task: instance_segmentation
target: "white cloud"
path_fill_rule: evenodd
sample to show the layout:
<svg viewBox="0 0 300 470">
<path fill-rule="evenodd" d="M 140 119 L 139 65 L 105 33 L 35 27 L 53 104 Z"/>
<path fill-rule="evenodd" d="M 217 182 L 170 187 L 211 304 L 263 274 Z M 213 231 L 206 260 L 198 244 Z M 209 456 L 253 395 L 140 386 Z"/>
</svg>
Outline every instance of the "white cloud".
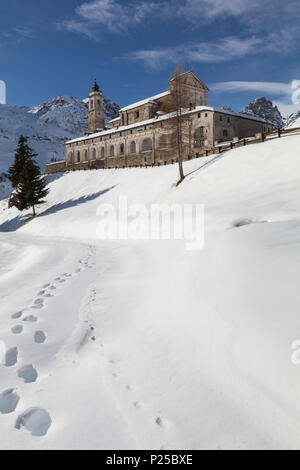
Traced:
<svg viewBox="0 0 300 470">
<path fill-rule="evenodd" d="M 171 63 L 185 62 L 204 63 L 220 63 L 244 57 L 250 54 L 255 54 L 265 52 L 271 45 L 265 45 L 261 39 L 256 37 L 243 38 L 233 37 L 227 37 L 216 41 L 208 42 L 202 42 L 195 44 L 186 44 L 174 47 L 145 50 L 140 50 L 130 53 L 126 57 L 132 60 L 140 62 L 149 67 L 154 68 L 162 67 Z"/>
<path fill-rule="evenodd" d="M 211 23 L 217 20 L 226 20 L 233 17 L 249 34 L 272 32 L 279 34 L 284 31 L 288 36 L 287 41 L 292 37 L 299 37 L 299 23 L 300 13 L 299 0 L 286 0 L 283 7 L 281 0 L 163 0 L 91 0 L 83 3 L 76 8 L 74 17 L 60 23 L 60 27 L 90 35 L 90 31 L 96 25 L 113 33 L 123 33 L 129 31 L 130 27 L 145 23 L 150 20 L 160 21 L 167 18 L 169 22 L 176 19 L 181 18 L 187 23 L 196 26 Z"/>
<path fill-rule="evenodd" d="M 33 37 L 33 33 L 32 29 L 31 29 L 27 27 L 22 26 L 20 27 L 16 27 L 14 28 L 14 32 L 19 35 L 27 38 L 31 38 Z"/>
<path fill-rule="evenodd" d="M 271 82 L 261 82 L 239 81 L 232 81 L 228 82 L 224 82 L 216 83 L 210 86 L 211 90 L 217 92 L 235 92 L 233 93 L 248 91 L 254 91 L 276 95 L 291 95 L 292 91 L 292 87 L 291 83 Z"/>
<path fill-rule="evenodd" d="M 289 24 L 299 19 L 300 13 L 299 0 L 286 0 L 283 6 L 282 0 L 215 0 L 184 0 L 178 10 L 177 15 L 183 17 L 191 22 L 199 21 L 202 22 L 208 20 L 213 21 L 217 19 L 226 19 L 229 17 L 235 18 L 243 23 L 257 28 L 258 27 L 268 30 L 274 27 L 274 22 L 277 22 L 279 26 L 284 23 Z"/>
<path fill-rule="evenodd" d="M 212 84 L 210 87 L 211 91 L 223 93 L 227 92 L 232 93 L 247 92 L 251 91 L 261 93 L 268 96 L 280 97 L 275 100 L 273 104 L 277 105 L 282 115 L 286 117 L 299 110 L 299 104 L 292 104 L 292 95 L 295 90 L 292 86 L 292 83 L 272 82 L 261 82 L 239 81 L 231 81 L 229 82 L 223 82 Z"/>
<path fill-rule="evenodd" d="M 178 16 L 183 16 L 189 21 L 213 19 L 220 17 L 239 16 L 256 10 L 257 15 L 257 8 L 258 0 L 252 0 L 251 2 L 247 0 L 186 0 L 181 6 L 178 11 Z"/>
<path fill-rule="evenodd" d="M 70 31 L 83 33 L 90 37 L 96 35 L 97 28 L 102 27 L 115 34 L 121 34 L 130 30 L 130 27 L 140 24 L 149 18 L 165 15 L 169 12 L 169 2 L 159 2 L 143 1 L 127 3 L 125 4 L 116 0 L 95 0 L 90 2 L 86 2 L 76 8 L 76 13 L 77 17 L 70 20 L 63 21 L 59 25 L 59 29 L 66 29 Z"/>
</svg>

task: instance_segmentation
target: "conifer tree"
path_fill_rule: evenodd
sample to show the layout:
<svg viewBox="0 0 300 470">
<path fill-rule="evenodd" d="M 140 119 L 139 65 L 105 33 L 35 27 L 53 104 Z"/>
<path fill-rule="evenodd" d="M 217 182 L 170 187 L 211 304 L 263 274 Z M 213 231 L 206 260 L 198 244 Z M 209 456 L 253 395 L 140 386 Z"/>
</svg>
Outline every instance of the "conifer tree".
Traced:
<svg viewBox="0 0 300 470">
<path fill-rule="evenodd" d="M 11 183 L 14 189 L 16 189 L 19 183 L 20 177 L 23 169 L 26 163 L 33 158 L 37 156 L 27 144 L 28 138 L 21 135 L 18 142 L 18 146 L 15 155 L 15 160 L 13 165 L 9 169 L 7 176 Z"/>
<path fill-rule="evenodd" d="M 18 199 L 18 209 L 21 211 L 31 208 L 32 206 L 33 214 L 34 218 L 36 214 L 35 206 L 45 203 L 44 199 L 49 192 L 47 185 L 46 178 L 41 175 L 40 169 L 33 160 L 31 157 L 26 163 L 22 171 L 17 188 L 16 194 Z"/>
</svg>

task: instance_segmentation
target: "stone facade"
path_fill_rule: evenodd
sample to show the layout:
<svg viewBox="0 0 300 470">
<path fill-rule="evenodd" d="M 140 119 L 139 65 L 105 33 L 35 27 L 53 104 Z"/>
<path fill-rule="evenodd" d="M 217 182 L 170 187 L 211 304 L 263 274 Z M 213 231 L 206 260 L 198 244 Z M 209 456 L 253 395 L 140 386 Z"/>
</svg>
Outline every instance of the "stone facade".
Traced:
<svg viewBox="0 0 300 470">
<path fill-rule="evenodd" d="M 122 168 L 127 167 L 161 165 L 176 163 L 178 155 L 178 141 L 175 92 L 175 83 L 171 80 L 169 90 L 165 92 L 121 109 L 119 118 L 115 119 L 110 123 L 112 127 L 98 131 L 104 119 L 98 105 L 103 107 L 103 97 L 96 83 L 90 95 L 89 128 L 90 132 L 84 137 L 70 141 L 66 143 L 66 161 L 47 165 L 46 173 L 91 169 Z M 226 110 L 217 110 L 207 106 L 207 98 L 208 88 L 192 71 L 180 75 L 181 101 L 182 150 L 184 160 L 194 158 L 205 154 L 206 150 L 212 149 L 216 143 L 253 136 L 258 133 L 272 131 L 273 126 L 259 119 L 242 116 Z M 99 98 L 100 104 L 96 102 Z"/>
</svg>

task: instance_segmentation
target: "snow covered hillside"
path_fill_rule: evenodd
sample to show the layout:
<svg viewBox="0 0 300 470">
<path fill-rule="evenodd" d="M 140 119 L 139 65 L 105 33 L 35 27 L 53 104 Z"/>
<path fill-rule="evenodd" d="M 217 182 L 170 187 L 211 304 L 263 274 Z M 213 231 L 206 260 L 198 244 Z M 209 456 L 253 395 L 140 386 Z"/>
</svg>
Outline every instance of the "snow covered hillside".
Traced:
<svg viewBox="0 0 300 470">
<path fill-rule="evenodd" d="M 39 156 L 38 161 L 43 170 L 44 165 L 53 158 L 60 159 L 64 159 L 64 142 L 69 139 L 84 135 L 87 129 L 88 121 L 88 111 L 87 104 L 75 98 L 68 96 L 58 96 L 48 102 L 32 108 L 0 105 L 0 173 L 7 170 L 12 162 L 18 139 L 21 134 L 29 137 L 29 143 Z M 117 116 L 119 110 L 119 106 L 109 100 L 104 99 L 105 112 L 107 121 Z"/>
<path fill-rule="evenodd" d="M 293 356 L 292 343 L 300 339 L 299 290 L 300 246 L 300 135 L 294 135 L 184 163 L 187 179 L 177 188 L 178 169 L 175 165 L 158 168 L 75 172 L 50 177 L 51 192 L 38 218 L 28 221 L 14 209 L 7 210 L 7 200 L 0 201 L 0 299 L 0 353 L 3 357 L 0 369 L 0 432 L 2 449 L 211 449 L 300 449 L 300 376 L 299 355 Z M 100 241 L 97 237 L 97 208 L 103 204 L 118 205 L 120 196 L 128 196 L 128 203 L 200 203 L 205 204 L 205 245 L 201 251 L 188 251 L 182 241 Z"/>
</svg>

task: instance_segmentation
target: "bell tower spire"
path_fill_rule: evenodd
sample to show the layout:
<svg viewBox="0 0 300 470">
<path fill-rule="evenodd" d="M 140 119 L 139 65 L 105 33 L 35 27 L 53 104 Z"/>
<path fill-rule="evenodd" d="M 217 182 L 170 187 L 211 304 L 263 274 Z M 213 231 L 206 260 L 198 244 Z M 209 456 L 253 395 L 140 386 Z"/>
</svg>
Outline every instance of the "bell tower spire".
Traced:
<svg viewBox="0 0 300 470">
<path fill-rule="evenodd" d="M 105 125 L 104 108 L 103 99 L 103 95 L 95 78 L 94 84 L 93 84 L 91 92 L 89 94 L 89 105 L 88 128 L 88 132 L 95 133 L 99 129 L 103 129 Z"/>
</svg>

